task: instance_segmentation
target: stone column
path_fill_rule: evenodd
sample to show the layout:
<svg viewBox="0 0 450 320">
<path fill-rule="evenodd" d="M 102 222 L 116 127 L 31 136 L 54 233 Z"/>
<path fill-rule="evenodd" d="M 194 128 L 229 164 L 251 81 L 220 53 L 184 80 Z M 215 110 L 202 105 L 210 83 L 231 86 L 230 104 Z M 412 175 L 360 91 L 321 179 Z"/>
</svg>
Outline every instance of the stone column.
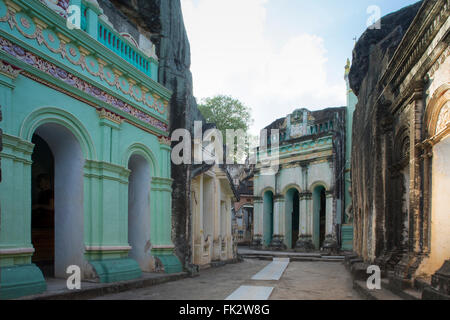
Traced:
<svg viewBox="0 0 450 320">
<path fill-rule="evenodd" d="M 334 215 L 333 208 L 334 196 L 332 192 L 327 191 L 326 194 L 326 235 L 323 247 L 327 249 L 336 249 L 337 247 L 336 231 L 334 227 Z"/>
<path fill-rule="evenodd" d="M 253 228 L 253 232 L 252 247 L 259 248 L 261 248 L 263 244 L 263 207 L 264 209 L 263 202 L 263 198 L 259 197 L 255 197 L 254 200 L 254 211 Z"/>
<path fill-rule="evenodd" d="M 192 192 L 191 198 L 193 219 L 193 229 L 192 227 L 193 234 L 192 238 L 193 246 L 193 263 L 197 265 L 201 265 L 202 263 L 204 243 L 203 216 L 203 175 L 196 178 L 191 187 L 192 188 L 191 192 Z"/>
<path fill-rule="evenodd" d="M 304 192 L 300 194 L 299 200 L 300 204 L 299 206 L 300 210 L 300 216 L 299 237 L 295 247 L 296 251 L 303 251 L 305 252 L 314 250 L 314 246 L 312 240 L 312 231 L 311 233 L 312 228 L 311 224 L 312 220 L 312 209 L 311 211 L 312 206 L 311 204 L 312 194 L 308 192 Z"/>
<path fill-rule="evenodd" d="M 213 216 L 213 231 L 214 229 L 213 236 L 213 249 L 212 260 L 216 261 L 220 260 L 221 252 L 221 239 L 220 235 L 221 235 L 220 229 L 221 223 L 220 215 L 221 211 L 221 191 L 220 180 L 214 177 L 214 193 Z"/>
<path fill-rule="evenodd" d="M 421 198 L 423 195 L 422 185 L 421 158 L 421 150 L 417 147 L 422 141 L 423 95 L 423 90 L 420 83 L 414 90 L 410 100 L 410 104 L 411 110 L 409 115 L 410 121 L 410 130 L 409 134 L 410 142 L 410 147 L 409 152 L 410 156 L 409 173 L 410 180 L 409 185 L 409 215 L 407 239 L 407 248 L 401 260 L 394 268 L 394 276 L 392 280 L 392 285 L 399 289 L 409 287 L 414 275 L 422 260 L 422 255 L 420 242 L 421 240 L 422 217 Z"/>
<path fill-rule="evenodd" d="M 272 243 L 271 243 L 270 247 L 275 250 L 283 250 L 287 248 L 284 242 L 285 234 L 285 198 L 281 195 L 277 195 L 274 200 L 274 223 Z"/>
</svg>

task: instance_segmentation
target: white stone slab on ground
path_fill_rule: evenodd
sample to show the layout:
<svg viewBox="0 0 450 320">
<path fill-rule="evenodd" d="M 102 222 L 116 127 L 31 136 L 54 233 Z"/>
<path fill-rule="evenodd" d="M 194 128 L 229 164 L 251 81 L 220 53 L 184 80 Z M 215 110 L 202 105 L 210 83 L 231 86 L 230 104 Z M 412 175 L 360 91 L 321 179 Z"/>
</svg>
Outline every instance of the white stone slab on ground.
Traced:
<svg viewBox="0 0 450 320">
<path fill-rule="evenodd" d="M 289 264 L 290 260 L 289 258 L 274 258 L 273 261 L 262 270 L 258 273 L 252 277 L 252 280 L 265 281 L 278 281 L 281 277 Z"/>
<path fill-rule="evenodd" d="M 229 296 L 225 299 L 228 300 L 268 300 L 274 288 L 273 287 L 251 286 L 241 286 Z"/>
</svg>

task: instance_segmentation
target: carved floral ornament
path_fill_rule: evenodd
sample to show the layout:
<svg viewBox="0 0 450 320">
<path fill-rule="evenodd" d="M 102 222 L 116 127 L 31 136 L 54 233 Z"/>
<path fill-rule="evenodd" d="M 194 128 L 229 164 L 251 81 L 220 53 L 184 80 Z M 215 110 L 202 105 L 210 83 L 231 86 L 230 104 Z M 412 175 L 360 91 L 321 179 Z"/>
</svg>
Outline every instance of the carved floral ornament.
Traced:
<svg viewBox="0 0 450 320">
<path fill-rule="evenodd" d="M 3 38 L 0 35 L 0 49 L 28 65 L 33 67 L 75 88 L 84 92 L 93 97 L 101 100 L 111 106 L 118 109 L 127 114 L 148 124 L 165 132 L 168 132 L 168 125 L 147 113 L 144 112 L 107 93 L 101 89 L 92 85 L 72 74 L 43 59 Z M 33 80 L 42 82 L 42 79 L 36 79 L 34 76 L 30 76 Z M 29 73 L 23 72 L 26 76 L 30 77 Z M 43 82 L 48 86 L 50 84 Z"/>
<path fill-rule="evenodd" d="M 39 46 L 45 45 L 52 53 L 58 54 L 73 65 L 80 67 L 110 86 L 119 90 L 124 94 L 131 97 L 136 101 L 157 112 L 162 115 L 166 115 L 168 110 L 168 101 L 166 101 L 156 94 L 150 93 L 149 89 L 124 76 L 120 71 L 116 70 L 100 59 L 92 55 L 89 51 L 73 42 L 62 34 L 56 33 L 43 22 L 36 18 L 32 18 L 26 13 L 16 4 L 8 0 L 0 0 L 0 22 L 7 22 L 12 31 L 15 27 L 22 35 L 28 39 L 35 39 Z"/>
<path fill-rule="evenodd" d="M 13 79 L 17 78 L 18 76 L 22 71 L 22 69 L 16 67 L 8 63 L 1 60 L 0 61 L 0 73 L 2 73 Z"/>
<path fill-rule="evenodd" d="M 450 131 L 450 83 L 446 83 L 437 89 L 429 103 L 427 107 L 425 121 L 426 125 L 427 123 L 428 138 L 425 142 L 425 144 L 434 145 L 444 138 Z"/>
<path fill-rule="evenodd" d="M 115 123 L 120 124 L 124 122 L 124 119 L 123 119 L 118 115 L 103 108 L 97 111 L 100 119 L 107 119 Z"/>
<path fill-rule="evenodd" d="M 158 138 L 160 144 L 164 145 L 171 146 L 171 139 L 169 137 L 161 136 L 160 138 L 159 136 L 159 140 Z"/>
<path fill-rule="evenodd" d="M 450 123 L 450 100 L 449 102 L 448 100 L 442 108 L 439 115 L 436 127 L 436 131 L 435 134 L 438 134 L 442 132 L 449 127 Z"/>
</svg>

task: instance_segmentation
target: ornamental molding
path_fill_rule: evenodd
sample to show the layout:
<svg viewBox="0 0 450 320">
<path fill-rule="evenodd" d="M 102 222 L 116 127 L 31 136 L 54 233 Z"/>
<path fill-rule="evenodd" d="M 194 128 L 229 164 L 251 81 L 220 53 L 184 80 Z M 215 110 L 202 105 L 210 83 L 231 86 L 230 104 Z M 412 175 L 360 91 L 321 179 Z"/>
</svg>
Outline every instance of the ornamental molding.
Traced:
<svg viewBox="0 0 450 320">
<path fill-rule="evenodd" d="M 169 137 L 161 136 L 158 139 L 159 143 L 163 145 L 170 146 L 171 146 L 171 139 Z"/>
<path fill-rule="evenodd" d="M 91 84 L 45 60 L 0 36 L 0 50 L 4 51 L 13 57 L 40 71 L 45 73 L 51 76 L 57 80 L 62 81 L 72 87 L 85 93 L 94 98 L 96 98 L 124 112 L 132 117 L 144 122 L 164 132 L 168 132 L 168 125 L 160 120 L 128 104 L 122 100 L 111 95 L 99 88 Z M 31 76 L 31 78 L 42 83 L 36 76 Z"/>
<path fill-rule="evenodd" d="M 12 79 L 16 79 L 22 71 L 22 69 L 16 67 L 4 61 L 0 60 L 0 73 L 1 73 Z"/>
<path fill-rule="evenodd" d="M 432 44 L 434 38 L 447 20 L 450 14 L 449 0 L 427 1 L 420 9 L 414 21 L 403 38 L 379 83 L 386 84 L 391 83 L 394 88 L 405 87 L 407 82 L 409 82 L 407 78 L 414 66 L 418 63 L 428 47 Z"/>
<path fill-rule="evenodd" d="M 436 126 L 436 130 L 435 134 L 438 135 L 444 131 L 449 128 L 450 122 L 450 101 L 447 101 L 443 107 L 442 107 L 438 117 L 438 120 Z"/>
<path fill-rule="evenodd" d="M 0 18 L 0 22 L 7 22 L 12 30 L 17 29 L 21 35 L 28 39 L 36 40 L 39 46 L 45 45 L 46 48 L 53 53 L 60 55 L 62 59 L 66 60 L 71 64 L 78 67 L 102 81 L 107 83 L 112 89 L 116 89 L 133 100 L 144 105 L 144 106 L 154 110 L 159 114 L 163 116 L 168 116 L 168 102 L 161 98 L 161 96 L 155 93 L 150 93 L 148 88 L 125 76 L 121 73 L 113 71 L 115 67 L 105 65 L 104 61 L 92 54 L 85 48 L 78 45 L 62 34 L 54 32 L 51 28 L 46 28 L 47 25 L 35 17 L 31 18 L 28 14 L 23 11 L 21 7 L 9 0 L 4 1 L 0 0 L 0 5 L 5 2 L 8 9 L 4 16 Z"/>
<path fill-rule="evenodd" d="M 97 110 L 97 114 L 98 113 L 100 119 L 106 119 L 111 121 L 115 123 L 120 125 L 121 124 L 124 122 L 124 119 L 123 119 L 118 115 L 103 108 L 99 110 Z"/>
<path fill-rule="evenodd" d="M 433 78 L 436 71 L 439 70 L 440 66 L 444 64 L 447 58 L 450 54 L 450 48 L 448 45 L 447 47 L 442 53 L 435 63 L 434 64 L 430 69 L 428 73 L 427 72 L 427 77 L 431 79 Z"/>
</svg>

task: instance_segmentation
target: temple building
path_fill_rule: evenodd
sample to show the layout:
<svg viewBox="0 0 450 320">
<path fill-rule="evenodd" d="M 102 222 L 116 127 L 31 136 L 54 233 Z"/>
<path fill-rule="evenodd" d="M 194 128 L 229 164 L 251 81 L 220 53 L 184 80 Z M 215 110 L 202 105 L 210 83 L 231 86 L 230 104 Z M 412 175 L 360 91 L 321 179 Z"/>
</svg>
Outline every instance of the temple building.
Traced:
<svg viewBox="0 0 450 320">
<path fill-rule="evenodd" d="M 236 197 L 232 185 L 230 177 L 225 166 L 214 165 L 212 166 L 201 166 L 194 171 L 194 177 L 191 183 L 192 215 L 193 232 L 192 241 L 192 264 L 204 268 L 210 266 L 212 262 L 221 261 L 228 261 L 236 258 L 237 254 L 234 245 L 232 234 L 232 216 L 231 212 Z"/>
<path fill-rule="evenodd" d="M 194 162 L 190 189 L 191 195 L 192 228 L 191 243 L 192 247 L 191 264 L 200 269 L 209 267 L 215 262 L 233 260 L 237 255 L 232 233 L 232 210 L 235 202 L 238 198 L 228 166 L 222 163 L 225 147 L 211 141 L 216 141 L 218 131 L 215 124 L 205 124 L 200 128 L 196 125 L 197 131 L 192 144 L 194 152 L 193 156 Z"/>
<path fill-rule="evenodd" d="M 238 245 L 251 245 L 253 238 L 253 223 L 254 219 L 253 193 L 254 165 L 249 165 L 248 160 L 246 164 L 237 166 L 240 168 L 235 184 L 240 200 L 234 204 L 233 219 L 233 235 Z"/>
<path fill-rule="evenodd" d="M 0 0 L 0 103 L 3 115 L 1 124 L 3 145 L 1 152 L 2 178 L 0 186 L 0 298 L 13 298 L 46 291 L 46 277 L 67 278 L 67 267 L 74 265 L 80 268 L 83 279 L 95 279 L 100 282 L 112 282 L 137 278 L 144 272 L 163 270 L 168 273 L 182 271 L 182 265 L 174 253 L 175 248 L 172 238 L 172 188 L 169 132 L 169 101 L 173 93 L 158 82 L 158 58 L 144 25 L 136 26 L 113 9 L 108 1 L 84 0 Z M 79 6 L 81 15 L 66 13 L 69 3 Z"/>
<path fill-rule="evenodd" d="M 366 265 L 375 264 L 380 266 L 392 290 L 404 293 L 406 289 L 422 291 L 422 298 L 450 298 L 450 223 L 449 206 L 450 190 L 450 67 L 450 5 L 448 0 L 425 0 L 382 18 L 380 30 L 367 30 L 357 42 L 353 55 L 353 61 L 349 77 L 351 87 L 359 99 L 354 114 L 352 164 L 352 190 L 355 234 L 354 251 Z"/>
<path fill-rule="evenodd" d="M 332 250 L 338 249 L 341 243 L 341 226 L 345 222 L 344 211 L 345 205 L 344 178 L 347 118 L 346 107 L 313 111 L 298 109 L 286 117 L 276 121 L 266 128 L 267 134 L 261 134 L 262 137 L 267 137 L 267 141 L 261 141 L 261 146 L 258 151 L 258 159 L 254 174 L 254 218 L 253 247 L 279 249 L 295 249 L 301 251 L 319 250 L 325 248 Z M 278 130 L 278 135 L 271 131 Z M 271 165 L 274 171 L 268 170 Z"/>
</svg>

